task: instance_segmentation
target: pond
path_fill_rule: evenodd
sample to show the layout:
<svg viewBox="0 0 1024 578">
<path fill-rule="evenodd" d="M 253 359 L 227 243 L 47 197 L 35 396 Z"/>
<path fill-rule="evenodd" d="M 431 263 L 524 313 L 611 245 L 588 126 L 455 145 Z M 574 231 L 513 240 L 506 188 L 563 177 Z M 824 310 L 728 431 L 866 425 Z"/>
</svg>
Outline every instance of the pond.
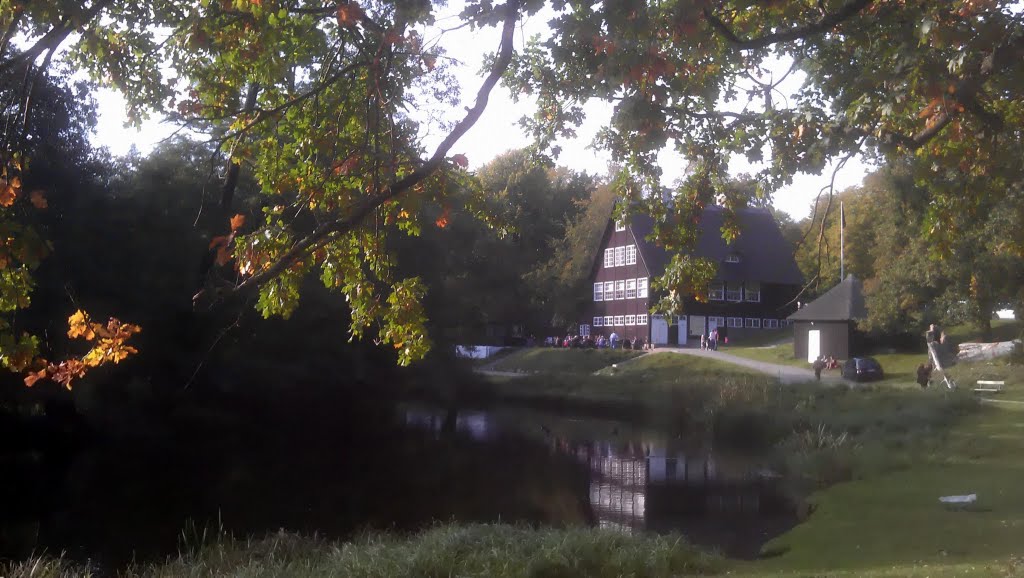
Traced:
<svg viewBox="0 0 1024 578">
<path fill-rule="evenodd" d="M 317 420 L 294 419 L 239 428 L 235 435 L 181 435 L 159 442 L 131 443 L 97 442 L 79 446 L 24 447 L 0 452 L 2 515 L 0 519 L 0 557 L 17 559 L 33 552 L 61 553 L 109 570 L 130 562 L 160 559 L 217 532 L 259 536 L 282 529 L 342 539 L 366 529 L 407 532 L 440 522 L 510 522 L 560 526 L 589 525 L 629 532 L 680 532 L 693 542 L 736 557 L 755 557 L 764 542 L 797 524 L 796 508 L 783 491 L 783 482 L 760 459 L 709 450 L 706 445 L 629 423 L 520 409 L 448 410 L 422 405 L 391 405 L 386 408 L 324 410 Z"/>
</svg>

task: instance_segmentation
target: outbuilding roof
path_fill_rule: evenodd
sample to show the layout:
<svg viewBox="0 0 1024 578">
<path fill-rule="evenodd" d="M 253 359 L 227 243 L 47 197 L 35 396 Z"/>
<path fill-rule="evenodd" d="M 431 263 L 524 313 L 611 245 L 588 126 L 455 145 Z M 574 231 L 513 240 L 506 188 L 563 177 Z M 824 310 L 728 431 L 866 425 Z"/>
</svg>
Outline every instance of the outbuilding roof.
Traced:
<svg viewBox="0 0 1024 578">
<path fill-rule="evenodd" d="M 803 277 L 793 258 L 793 249 L 783 236 L 774 216 L 766 209 L 748 208 L 737 210 L 741 234 L 730 244 L 722 238 L 721 229 L 724 219 L 724 208 L 717 206 L 706 207 L 702 216 L 696 252 L 699 256 L 708 258 L 719 264 L 716 280 L 730 282 L 756 281 L 767 283 L 798 285 L 803 284 Z M 631 227 L 642 258 L 652 276 L 660 276 L 669 262 L 670 254 L 662 247 L 647 238 L 654 229 L 654 221 L 650 216 L 640 214 L 632 218 Z"/>
<path fill-rule="evenodd" d="M 865 319 L 867 315 L 862 288 L 862 282 L 850 274 L 847 278 L 817 299 L 809 303 L 791 315 L 787 318 L 794 321 L 845 321 Z"/>
</svg>

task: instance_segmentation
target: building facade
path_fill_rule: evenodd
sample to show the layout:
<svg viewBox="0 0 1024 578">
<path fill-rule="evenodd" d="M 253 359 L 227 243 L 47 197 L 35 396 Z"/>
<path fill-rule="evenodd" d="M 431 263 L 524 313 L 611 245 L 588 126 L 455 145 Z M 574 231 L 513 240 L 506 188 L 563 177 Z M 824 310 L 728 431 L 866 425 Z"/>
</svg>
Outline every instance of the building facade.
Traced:
<svg viewBox="0 0 1024 578">
<path fill-rule="evenodd" d="M 709 290 L 709 301 L 700 303 L 691 298 L 685 303 L 683 315 L 669 317 L 650 314 L 650 308 L 657 299 L 650 287 L 651 279 L 662 275 L 671 255 L 648 239 L 655 222 L 648 216 L 637 216 L 628 224 L 609 221 L 591 273 L 592 296 L 584 318 L 580 322 L 580 334 L 609 336 L 613 331 L 625 339 L 641 339 L 657 344 L 685 344 L 699 340 L 701 334 L 718 328 L 720 336 L 741 339 L 747 333 L 788 326 L 787 316 L 796 309 L 792 303 L 802 284 L 802 276 L 792 256 L 792 250 L 769 211 L 761 209 L 743 209 L 738 212 L 741 234 L 731 243 L 726 243 L 720 233 L 725 211 L 719 207 L 708 207 L 703 215 L 696 253 L 718 263 L 718 273 Z"/>
</svg>

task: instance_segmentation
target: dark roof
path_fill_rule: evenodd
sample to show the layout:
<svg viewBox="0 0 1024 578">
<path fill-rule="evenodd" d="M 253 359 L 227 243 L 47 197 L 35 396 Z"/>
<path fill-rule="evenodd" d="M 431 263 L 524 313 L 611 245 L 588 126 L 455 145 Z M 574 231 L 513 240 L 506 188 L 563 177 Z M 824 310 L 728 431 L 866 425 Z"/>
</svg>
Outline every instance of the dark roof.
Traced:
<svg viewBox="0 0 1024 578">
<path fill-rule="evenodd" d="M 867 314 L 862 291 L 862 282 L 850 274 L 847 278 L 817 299 L 809 303 L 790 316 L 789 320 L 800 321 L 846 321 L 866 318 Z"/>
<path fill-rule="evenodd" d="M 793 258 L 793 249 L 783 236 L 779 227 L 771 213 L 767 209 L 746 208 L 737 211 L 741 231 L 739 237 L 729 245 L 722 237 L 721 230 L 724 214 L 723 207 L 713 206 L 705 209 L 701 221 L 696 253 L 718 263 L 719 269 L 716 279 L 728 282 L 757 281 L 767 283 L 798 285 L 803 284 L 803 277 Z M 654 221 L 650 216 L 641 214 L 633 217 L 630 224 L 642 258 L 652 276 L 661 276 L 671 256 L 664 248 L 647 239 L 654 227 Z M 733 252 L 739 259 L 738 263 L 728 263 L 724 260 Z"/>
</svg>

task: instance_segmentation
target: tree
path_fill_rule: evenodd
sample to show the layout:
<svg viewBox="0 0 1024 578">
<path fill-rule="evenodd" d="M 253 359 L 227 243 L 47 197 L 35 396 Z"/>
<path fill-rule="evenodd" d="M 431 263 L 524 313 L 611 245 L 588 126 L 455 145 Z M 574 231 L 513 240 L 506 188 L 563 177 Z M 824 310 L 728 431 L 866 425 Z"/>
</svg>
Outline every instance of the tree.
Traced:
<svg viewBox="0 0 1024 578">
<path fill-rule="evenodd" d="M 313 274 L 348 298 L 353 313 L 350 331 L 356 338 L 368 331 L 398 349 L 403 364 L 421 356 L 429 347 L 422 306 L 423 282 L 399 278 L 381 239 L 384 228 L 417 234 L 431 210 L 465 182 L 465 156 L 448 156 L 454 142 L 477 120 L 501 74 L 516 91 L 533 91 L 539 111 L 527 124 L 543 146 L 574 132 L 585 101 L 598 97 L 616 105 L 599 141 L 624 168 L 615 184 L 624 206 L 639 206 L 659 219 L 660 242 L 680 256 L 697 241 L 696 226 L 677 227 L 667 223 L 698 224 L 703 207 L 721 197 L 730 210 L 751 203 L 749 189 L 726 190 L 724 173 L 732 155 L 766 163 L 757 174 L 756 198 L 764 199 L 798 172 L 820 173 L 829 162 L 860 152 L 892 159 L 913 157 L 920 182 L 934 182 L 927 170 L 995 180 L 1008 186 L 973 187 L 969 196 L 953 186 L 930 186 L 929 223 L 946 223 L 966 208 L 1005 205 L 1007 191 L 1020 184 L 1019 163 L 1010 162 L 1024 116 L 1020 86 L 1024 69 L 1023 18 L 1011 0 L 833 0 L 755 3 L 744 0 L 682 0 L 663 3 L 554 1 L 550 35 L 530 44 L 513 62 L 512 35 L 518 18 L 539 11 L 541 0 L 470 0 L 461 16 L 467 25 L 501 25 L 502 39 L 473 105 L 431 155 L 424 152 L 418 124 L 405 110 L 455 104 L 443 54 L 423 36 L 435 13 L 429 0 L 372 1 L 256 0 L 93 0 L 89 2 L 0 0 L 0 69 L 27 81 L 15 86 L 14 113 L 32 104 L 33 79 L 53 61 L 64 61 L 125 93 L 135 116 L 161 112 L 210 135 L 231 160 L 223 172 L 217 241 L 197 304 L 203 306 L 257 290 L 262 314 L 288 316 L 298 303 L 300 279 Z M 679 297 L 705 291 L 715 264 L 679 257 L 667 269 L 661 285 Z M 670 208 L 661 203 L 657 153 L 669 145 L 695 164 Z M 260 207 L 234 220 L 233 190 L 243 168 L 251 173 L 265 195 Z M 5 134 L 5 164 L 25 145 L 24 130 Z M 782 83 L 792 75 L 803 87 L 782 99 Z M 738 221 L 727 219 L 722 235 L 735 236 Z M 480 199 L 469 199 L 466 211 L 480 215 Z"/>
<path fill-rule="evenodd" d="M 885 160 L 913 159 L 918 182 L 928 192 L 924 235 L 981 206 L 1010 207 L 1007 192 L 1021 183 L 1020 163 L 1013 161 L 1024 116 L 1024 100 L 1018 88 L 1024 80 L 1024 15 L 1011 1 L 969 0 L 948 2 L 865 0 L 825 0 L 817 2 L 771 2 L 684 0 L 664 4 L 633 1 L 609 3 L 559 2 L 550 37 L 536 39 L 514 62 L 507 80 L 514 90 L 535 93 L 539 107 L 527 125 L 544 146 L 574 130 L 584 103 L 594 97 L 614 104 L 613 116 L 598 139 L 624 166 L 619 195 L 662 221 L 696 223 L 702 207 L 723 196 L 727 209 L 749 204 L 751 195 L 729 196 L 722 177 L 730 160 L 738 155 L 764 166 L 755 176 L 765 195 L 790 182 L 794 172 L 820 174 L 831 160 L 840 165 L 857 152 Z M 658 152 L 669 145 L 694 166 L 669 209 L 659 202 Z M 701 287 L 709 264 L 682 260 L 667 269 L 663 283 L 671 287 Z M 667 227 L 659 232 L 663 243 L 674 252 L 684 252 L 696 242 L 692 227 Z M 962 177 L 998 181 L 1001 186 L 967 187 Z M 802 85 L 787 95 L 785 81 L 791 78 Z M 1019 252 L 1019 233 L 1006 240 Z M 733 221 L 722 232 L 727 237 L 735 233 Z"/>
</svg>

